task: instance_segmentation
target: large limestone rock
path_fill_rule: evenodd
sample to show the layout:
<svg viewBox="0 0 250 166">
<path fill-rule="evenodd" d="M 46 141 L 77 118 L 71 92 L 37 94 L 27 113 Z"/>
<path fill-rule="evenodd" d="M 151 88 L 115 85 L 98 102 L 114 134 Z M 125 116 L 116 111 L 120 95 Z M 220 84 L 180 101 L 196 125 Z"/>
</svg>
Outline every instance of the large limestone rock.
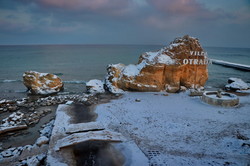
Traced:
<svg viewBox="0 0 250 166">
<path fill-rule="evenodd" d="M 126 66 L 122 64 L 109 65 L 107 68 L 108 72 L 105 81 L 105 85 L 107 89 L 111 92 L 116 93 L 122 92 L 123 90 L 134 91 L 160 91 L 177 92 L 180 88 L 184 86 L 187 88 L 199 88 L 203 86 L 206 82 L 208 78 L 208 73 L 207 66 L 208 62 L 207 55 L 204 51 L 199 42 L 197 38 L 194 38 L 187 35 L 181 38 L 176 38 L 169 46 L 165 47 L 160 50 L 156 52 L 147 52 L 143 54 L 139 57 L 139 62 L 135 65 L 130 65 Z"/>
<path fill-rule="evenodd" d="M 23 74 L 23 82 L 24 84 L 32 94 L 40 94 L 44 95 L 56 93 L 62 90 L 63 88 L 63 84 L 61 79 L 55 75 L 53 74 L 45 73 L 41 73 L 34 71 L 28 71 Z"/>
</svg>

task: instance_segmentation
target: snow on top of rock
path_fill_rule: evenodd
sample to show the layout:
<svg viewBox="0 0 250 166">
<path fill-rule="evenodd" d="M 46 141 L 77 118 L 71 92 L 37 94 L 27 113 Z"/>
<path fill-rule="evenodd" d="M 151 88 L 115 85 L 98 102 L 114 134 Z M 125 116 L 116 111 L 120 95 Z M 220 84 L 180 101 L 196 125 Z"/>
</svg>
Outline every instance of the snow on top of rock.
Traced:
<svg viewBox="0 0 250 166">
<path fill-rule="evenodd" d="M 184 43 L 173 43 L 171 44 L 167 47 L 167 48 L 171 50 L 175 47 L 177 47 L 181 45 L 184 45 Z"/>
<path fill-rule="evenodd" d="M 159 53 L 160 52 L 146 52 L 145 56 L 143 57 L 146 59 L 150 62 L 152 62 Z"/>
<path fill-rule="evenodd" d="M 139 65 L 135 65 L 131 64 L 127 66 L 126 66 L 123 71 L 123 74 L 130 77 L 131 76 L 139 75 L 140 71 L 140 66 Z"/>
<path fill-rule="evenodd" d="M 94 79 L 89 81 L 86 83 L 86 86 L 95 86 L 101 84 L 103 84 L 101 80 Z"/>
<path fill-rule="evenodd" d="M 123 90 L 118 88 L 115 86 L 113 86 L 111 82 L 106 79 L 105 82 L 105 84 L 110 92 L 113 93 L 124 93 L 124 91 Z"/>
<path fill-rule="evenodd" d="M 158 63 L 166 64 L 167 65 L 171 64 L 175 64 L 175 60 L 168 56 L 164 54 L 162 54 L 158 56 Z"/>
<path fill-rule="evenodd" d="M 37 74 L 41 76 L 45 76 L 49 73 L 42 73 L 35 71 L 28 71 L 23 74 L 24 75 L 28 75 L 25 73 L 32 73 Z"/>
<path fill-rule="evenodd" d="M 231 83 L 225 86 L 227 89 L 242 90 L 246 90 L 250 88 L 248 84 L 241 79 L 239 78 L 229 78 L 228 81 L 229 82 Z"/>
<path fill-rule="evenodd" d="M 38 73 L 40 76 L 41 77 L 48 75 L 48 73 Z"/>
<path fill-rule="evenodd" d="M 109 65 L 119 69 L 123 69 L 125 65 L 120 63 L 116 64 L 113 64 Z"/>
<path fill-rule="evenodd" d="M 100 80 L 95 79 L 88 81 L 86 84 L 86 85 L 88 92 L 93 93 L 97 93 L 95 92 L 101 93 L 105 92 L 103 85 L 105 84 Z"/>
</svg>

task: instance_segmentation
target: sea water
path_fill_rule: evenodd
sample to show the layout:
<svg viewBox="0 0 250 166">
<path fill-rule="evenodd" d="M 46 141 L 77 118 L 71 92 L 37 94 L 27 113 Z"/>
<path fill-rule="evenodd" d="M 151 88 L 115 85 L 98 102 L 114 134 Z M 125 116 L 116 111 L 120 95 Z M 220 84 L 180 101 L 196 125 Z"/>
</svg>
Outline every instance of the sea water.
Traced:
<svg viewBox="0 0 250 166">
<path fill-rule="evenodd" d="M 141 54 L 148 51 L 157 51 L 164 46 L 158 45 L 24 45 L 22 46 L 0 46 L 0 99 L 5 98 L 18 98 L 26 96 L 26 89 L 22 82 L 22 74 L 26 71 L 32 70 L 40 72 L 44 72 L 53 73 L 59 76 L 65 82 L 65 88 L 64 92 L 72 94 L 81 93 L 85 91 L 84 83 L 91 79 L 104 79 L 106 72 L 106 68 L 108 64 L 122 63 L 125 64 L 134 64 L 138 62 L 138 59 Z M 221 88 L 226 84 L 229 77 L 237 77 L 242 78 L 245 82 L 250 82 L 250 72 L 238 70 L 217 65 L 209 65 L 208 69 L 209 71 L 209 79 L 207 82 L 206 86 L 210 87 Z M 245 64 L 250 65 L 250 48 L 228 48 L 208 47 L 204 49 L 208 54 L 208 58 L 218 59 L 236 63 Z"/>
</svg>

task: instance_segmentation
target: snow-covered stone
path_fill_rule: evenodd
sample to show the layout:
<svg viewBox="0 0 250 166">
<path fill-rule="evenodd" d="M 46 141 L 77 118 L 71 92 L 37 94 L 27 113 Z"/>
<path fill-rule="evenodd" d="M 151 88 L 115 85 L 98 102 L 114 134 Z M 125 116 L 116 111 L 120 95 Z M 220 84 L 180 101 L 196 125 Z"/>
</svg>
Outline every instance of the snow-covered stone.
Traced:
<svg viewBox="0 0 250 166">
<path fill-rule="evenodd" d="M 197 38 L 191 37 L 187 35 L 181 38 L 177 38 L 168 46 L 163 48 L 158 51 L 154 52 L 147 52 L 141 55 L 139 59 L 138 64 L 131 64 L 127 66 L 120 64 L 115 64 L 108 65 L 107 70 L 107 75 L 105 79 L 105 88 L 109 91 L 113 93 L 117 93 L 125 91 L 161 91 L 176 92 L 180 90 L 182 86 L 188 88 L 196 87 L 197 88 L 204 86 L 208 77 L 208 69 L 207 71 L 208 60 L 206 54 L 200 44 Z"/>
<path fill-rule="evenodd" d="M 46 137 L 46 136 L 42 136 L 38 138 L 36 142 L 36 145 L 40 146 L 44 144 L 47 144 L 49 142 L 49 138 Z"/>
<path fill-rule="evenodd" d="M 44 154 L 38 154 L 40 155 L 29 157 L 31 158 L 27 158 L 27 159 L 22 161 L 21 163 L 24 165 L 31 166 L 39 166 L 41 161 L 47 156 Z"/>
<path fill-rule="evenodd" d="M 24 116 L 24 113 L 23 113 L 19 111 L 15 112 L 10 115 L 8 115 L 10 116 L 2 120 L 2 125 L 1 123 L 0 127 L 6 127 L 15 126 L 21 124 Z"/>
<path fill-rule="evenodd" d="M 229 84 L 228 84 L 224 87 L 228 90 L 246 90 L 250 88 L 248 84 L 241 79 L 239 78 L 229 78 L 228 81 Z"/>
<path fill-rule="evenodd" d="M 62 90 L 63 88 L 63 83 L 61 79 L 57 76 L 53 74 L 45 73 L 41 73 L 34 71 L 28 71 L 23 74 L 23 82 L 24 84 L 32 94 L 39 94 L 43 95 L 56 93 Z"/>
<path fill-rule="evenodd" d="M 73 101 L 68 101 L 64 104 L 69 105 L 73 104 Z"/>
<path fill-rule="evenodd" d="M 105 92 L 104 87 L 104 85 L 102 81 L 100 80 L 94 79 L 89 81 L 86 83 L 87 92 L 88 91 L 90 93 L 103 93 Z"/>
<path fill-rule="evenodd" d="M 0 154 L 4 157 L 9 157 L 13 156 L 12 151 L 10 150 L 5 150 L 7 151 L 4 151 Z"/>
</svg>

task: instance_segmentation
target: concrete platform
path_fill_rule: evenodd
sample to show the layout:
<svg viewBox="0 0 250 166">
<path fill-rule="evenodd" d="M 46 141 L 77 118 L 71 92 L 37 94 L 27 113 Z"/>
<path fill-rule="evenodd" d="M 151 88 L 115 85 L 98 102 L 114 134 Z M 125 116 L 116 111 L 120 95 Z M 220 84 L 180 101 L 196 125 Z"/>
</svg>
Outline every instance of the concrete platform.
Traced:
<svg viewBox="0 0 250 166">
<path fill-rule="evenodd" d="M 79 157 L 77 158 L 74 148 L 79 145 L 81 149 L 85 150 L 86 147 L 88 148 L 89 146 L 81 147 L 83 143 L 87 143 L 88 146 L 88 141 L 92 142 L 93 145 L 97 139 L 100 143 L 109 141 L 108 146 L 109 148 L 110 146 L 112 151 L 108 151 L 111 149 L 99 149 L 104 153 L 100 156 L 104 157 L 99 161 L 107 161 L 107 158 L 112 157 L 111 161 L 117 165 L 135 166 L 142 165 L 148 165 L 148 158 L 144 154 L 132 140 L 127 140 L 126 141 L 121 134 L 111 131 L 102 130 L 100 131 L 90 131 L 88 130 L 98 128 L 103 129 L 98 122 L 85 123 L 87 124 L 84 127 L 84 123 L 74 124 L 72 120 L 76 115 L 72 114 L 71 105 L 61 105 L 58 106 L 56 113 L 56 117 L 49 146 L 49 149 L 47 159 L 47 165 L 54 166 L 72 166 L 77 165 L 77 162 L 79 162 Z M 112 161 L 114 160 L 118 160 L 122 157 L 122 161 Z M 113 141 L 117 141 L 121 143 L 111 143 Z M 103 162 L 107 164 L 105 165 L 110 165 L 109 162 Z M 73 133 L 75 132 L 81 132 L 79 133 Z M 124 142 L 119 141 L 125 140 Z M 97 160 L 99 160 L 98 157 L 97 155 Z M 69 130 L 72 129 L 72 131 Z"/>
</svg>

